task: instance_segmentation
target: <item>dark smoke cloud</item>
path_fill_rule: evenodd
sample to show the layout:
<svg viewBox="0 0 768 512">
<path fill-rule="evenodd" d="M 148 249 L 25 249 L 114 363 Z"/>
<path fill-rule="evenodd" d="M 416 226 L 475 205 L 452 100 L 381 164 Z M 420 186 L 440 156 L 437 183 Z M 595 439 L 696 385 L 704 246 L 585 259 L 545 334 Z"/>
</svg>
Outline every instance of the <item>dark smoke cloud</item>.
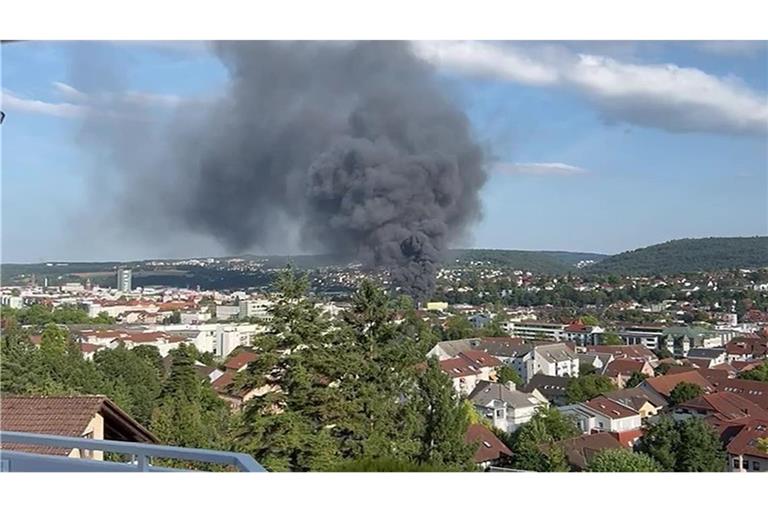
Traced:
<svg viewBox="0 0 768 512">
<path fill-rule="evenodd" d="M 481 148 L 473 141 L 466 116 L 443 95 L 429 66 L 415 57 L 406 43 L 232 42 L 215 44 L 215 52 L 227 68 L 230 80 L 226 93 L 208 105 L 181 109 L 163 129 L 142 125 L 141 120 L 116 123 L 110 116 L 90 117 L 83 132 L 86 142 L 106 147 L 120 170 L 118 187 L 131 222 L 146 231 L 181 230 L 211 235 L 229 250 L 240 252 L 257 247 L 267 251 L 276 246 L 290 227 L 298 227 L 304 247 L 354 255 L 368 265 L 389 269 L 395 284 L 416 298 L 426 298 L 434 287 L 435 266 L 449 243 L 460 238 L 481 213 L 478 192 L 486 179 Z"/>
</svg>

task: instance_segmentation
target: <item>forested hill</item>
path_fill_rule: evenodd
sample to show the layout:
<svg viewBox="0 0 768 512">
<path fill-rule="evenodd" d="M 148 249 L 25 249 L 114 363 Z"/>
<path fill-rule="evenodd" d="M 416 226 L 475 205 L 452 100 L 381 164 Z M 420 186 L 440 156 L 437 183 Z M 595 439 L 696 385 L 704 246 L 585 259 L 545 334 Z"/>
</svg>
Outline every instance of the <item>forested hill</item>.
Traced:
<svg viewBox="0 0 768 512">
<path fill-rule="evenodd" d="M 608 256 L 602 254 L 559 251 L 535 251 L 488 249 L 458 249 L 449 251 L 444 266 L 450 266 L 457 263 L 462 265 L 472 262 L 476 262 L 546 274 L 563 274 L 574 271 L 578 263 L 584 261 L 600 261 Z"/>
<path fill-rule="evenodd" d="M 657 274 L 704 271 L 738 268 L 746 269 L 768 267 L 768 237 L 745 237 L 741 238 L 711 238 L 675 240 L 611 256 L 588 268 L 589 272 L 633 275 L 642 274 Z"/>
</svg>

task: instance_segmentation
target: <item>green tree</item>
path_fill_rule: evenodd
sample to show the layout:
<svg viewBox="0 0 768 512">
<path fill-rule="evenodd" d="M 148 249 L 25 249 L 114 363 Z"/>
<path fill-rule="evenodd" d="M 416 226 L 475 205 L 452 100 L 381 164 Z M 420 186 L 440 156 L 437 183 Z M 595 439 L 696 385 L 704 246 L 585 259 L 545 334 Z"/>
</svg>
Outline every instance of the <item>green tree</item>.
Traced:
<svg viewBox="0 0 768 512">
<path fill-rule="evenodd" d="M 726 466 L 726 458 L 725 453 L 722 449 L 722 445 L 716 431 L 709 425 L 700 419 L 694 418 L 682 422 L 680 430 L 681 442 L 677 452 L 677 464 L 676 471 L 683 472 L 717 472 L 724 471 Z"/>
<path fill-rule="evenodd" d="M 421 448 L 417 460 L 423 464 L 434 464 L 448 468 L 465 469 L 471 467 L 471 459 L 474 451 L 465 441 L 465 436 L 469 422 L 467 415 L 455 392 L 450 378 L 441 370 L 437 361 L 430 357 L 425 371 L 419 375 L 417 382 L 419 393 L 418 405 L 424 424 L 421 439 Z"/>
<path fill-rule="evenodd" d="M 97 352 L 94 356 L 94 363 L 103 376 L 107 389 L 107 395 L 113 397 L 117 403 L 140 423 L 148 425 L 153 411 L 155 402 L 159 395 L 161 388 L 160 372 L 155 366 L 134 351 L 121 346 L 111 350 L 104 350 Z"/>
<path fill-rule="evenodd" d="M 726 458 L 716 431 L 701 419 L 693 418 L 680 422 L 675 422 L 671 417 L 662 417 L 656 422 L 650 424 L 645 434 L 638 445 L 638 450 L 655 459 L 663 471 L 692 472 L 724 471 L 726 463 Z"/>
<path fill-rule="evenodd" d="M 655 422 L 649 423 L 646 432 L 639 442 L 639 451 L 648 455 L 655 459 L 663 471 L 670 472 L 675 470 L 677 466 L 677 451 L 681 443 L 680 432 L 676 423 L 670 416 L 662 416 Z"/>
<path fill-rule="evenodd" d="M 541 408 L 535 414 L 530 421 L 518 429 L 511 437 L 508 443 L 513 454 L 513 467 L 527 471 L 550 472 L 557 472 L 568 471 L 568 465 L 563 451 L 557 444 L 558 442 L 578 435 L 578 430 L 573 420 L 554 408 L 549 409 Z"/>
<path fill-rule="evenodd" d="M 444 328 L 444 340 L 451 340 L 468 338 L 474 336 L 475 332 L 474 328 L 467 318 L 464 315 L 456 314 L 451 316 L 446 320 Z"/>
<path fill-rule="evenodd" d="M 517 386 L 523 386 L 523 380 L 516 371 L 512 368 L 506 365 L 505 365 L 498 369 L 496 373 L 497 381 L 501 383 L 512 382 Z"/>
<path fill-rule="evenodd" d="M 580 317 L 579 316 L 579 320 L 583 325 L 590 326 L 595 326 L 599 325 L 599 321 L 595 316 L 591 315 L 584 315 Z"/>
<path fill-rule="evenodd" d="M 207 380 L 200 379 L 195 370 L 193 356 L 183 343 L 179 348 L 172 351 L 172 363 L 169 376 L 164 385 L 151 416 L 151 429 L 164 443 L 176 446 L 217 449 L 225 446 L 225 434 L 227 427 L 228 406 L 215 394 Z"/>
<path fill-rule="evenodd" d="M 43 379 L 42 370 L 40 363 L 39 353 L 30 341 L 27 331 L 20 327 L 17 320 L 13 317 L 7 317 L 3 310 L 3 321 L 5 325 L 0 334 L 0 390 L 5 393 L 20 394 L 29 393 L 36 388 Z"/>
<path fill-rule="evenodd" d="M 626 449 L 614 449 L 604 450 L 595 455 L 588 465 L 587 471 L 594 472 L 655 472 L 659 471 L 659 466 L 653 458 L 643 453 L 634 453 Z"/>
<path fill-rule="evenodd" d="M 753 380 L 765 382 L 768 382 L 768 362 L 763 362 L 762 364 L 750 370 L 741 373 L 739 377 L 743 379 Z"/>
<path fill-rule="evenodd" d="M 607 332 L 603 334 L 602 339 L 604 345 L 615 346 L 622 345 L 623 343 L 621 337 L 617 334 L 613 332 Z"/>
<path fill-rule="evenodd" d="M 566 397 L 570 403 L 574 403 L 585 402 L 602 394 L 610 392 L 617 389 L 615 385 L 608 377 L 596 374 L 590 374 L 570 379 L 566 385 Z"/>
<path fill-rule="evenodd" d="M 677 405 L 705 394 L 703 388 L 697 384 L 688 382 L 680 382 L 674 387 L 670 393 L 669 400 L 670 405 Z"/>
<path fill-rule="evenodd" d="M 636 387 L 643 382 L 644 382 L 647 377 L 646 375 L 640 372 L 634 371 L 628 380 L 625 385 L 626 388 L 632 388 Z"/>
</svg>

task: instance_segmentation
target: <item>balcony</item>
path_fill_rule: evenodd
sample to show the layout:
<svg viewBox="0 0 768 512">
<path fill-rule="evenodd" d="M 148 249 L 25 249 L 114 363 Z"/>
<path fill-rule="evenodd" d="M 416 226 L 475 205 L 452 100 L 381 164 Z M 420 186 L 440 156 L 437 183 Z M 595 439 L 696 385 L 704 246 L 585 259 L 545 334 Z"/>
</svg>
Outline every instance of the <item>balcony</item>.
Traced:
<svg viewBox="0 0 768 512">
<path fill-rule="evenodd" d="M 23 452 L 0 449 L 0 471 L 5 472 L 157 472 L 186 471 L 153 464 L 153 459 L 172 460 L 214 464 L 242 472 L 263 472 L 267 471 L 249 455 L 239 453 L 117 441 L 110 441 L 6 431 L 1 431 L 0 438 L 3 444 L 13 443 L 41 447 L 53 447 L 79 449 L 80 453 L 95 452 L 121 454 L 127 461 L 123 462 L 107 461 Z"/>
</svg>

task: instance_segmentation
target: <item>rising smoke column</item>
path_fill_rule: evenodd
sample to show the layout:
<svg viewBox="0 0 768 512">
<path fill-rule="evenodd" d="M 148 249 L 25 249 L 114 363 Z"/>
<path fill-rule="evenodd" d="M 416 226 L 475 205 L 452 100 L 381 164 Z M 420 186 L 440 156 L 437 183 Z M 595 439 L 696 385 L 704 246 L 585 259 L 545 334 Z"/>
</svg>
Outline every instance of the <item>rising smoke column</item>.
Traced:
<svg viewBox="0 0 768 512">
<path fill-rule="evenodd" d="M 190 116 L 181 111 L 163 134 L 130 144 L 141 147 L 140 159 L 135 152 L 115 152 L 117 159 L 125 190 L 142 189 L 141 207 L 134 202 L 129 210 L 132 223 L 143 213 L 161 217 L 176 228 L 211 235 L 230 251 L 242 251 L 256 247 L 267 250 L 282 238 L 287 225 L 298 225 L 305 247 L 358 256 L 367 266 L 389 269 L 395 285 L 419 300 L 429 296 L 434 286 L 435 268 L 447 246 L 461 236 L 480 213 L 479 191 L 486 179 L 481 148 L 472 139 L 467 118 L 438 88 L 432 68 L 414 56 L 408 43 L 386 42 L 335 43 L 307 42 L 216 43 L 215 52 L 229 72 L 229 83 L 224 95 Z M 125 130 L 109 130 L 101 121 L 97 135 L 120 136 L 124 146 Z"/>
</svg>

